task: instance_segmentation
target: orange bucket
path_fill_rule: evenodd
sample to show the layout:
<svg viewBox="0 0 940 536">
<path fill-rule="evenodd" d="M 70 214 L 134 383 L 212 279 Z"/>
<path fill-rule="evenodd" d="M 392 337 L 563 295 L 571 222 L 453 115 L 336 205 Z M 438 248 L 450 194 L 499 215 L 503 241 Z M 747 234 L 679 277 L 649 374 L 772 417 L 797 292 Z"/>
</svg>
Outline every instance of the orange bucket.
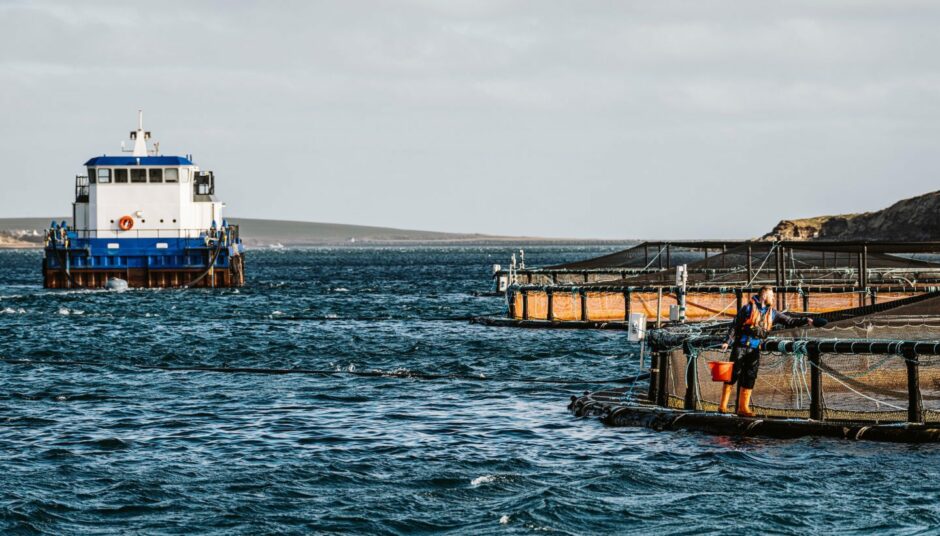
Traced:
<svg viewBox="0 0 940 536">
<path fill-rule="evenodd" d="M 710 369 L 713 382 L 730 382 L 732 377 L 733 363 L 728 361 L 709 361 L 707 364 Z"/>
</svg>

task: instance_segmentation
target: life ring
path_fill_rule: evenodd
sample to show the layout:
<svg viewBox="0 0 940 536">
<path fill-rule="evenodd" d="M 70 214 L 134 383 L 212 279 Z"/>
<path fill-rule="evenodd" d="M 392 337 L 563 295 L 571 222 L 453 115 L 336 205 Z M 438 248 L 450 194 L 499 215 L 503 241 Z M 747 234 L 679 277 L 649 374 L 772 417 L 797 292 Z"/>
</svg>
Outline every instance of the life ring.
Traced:
<svg viewBox="0 0 940 536">
<path fill-rule="evenodd" d="M 132 217 L 126 215 L 121 217 L 118 223 L 120 230 L 127 231 L 133 228 L 134 224 L 134 221 Z"/>
</svg>

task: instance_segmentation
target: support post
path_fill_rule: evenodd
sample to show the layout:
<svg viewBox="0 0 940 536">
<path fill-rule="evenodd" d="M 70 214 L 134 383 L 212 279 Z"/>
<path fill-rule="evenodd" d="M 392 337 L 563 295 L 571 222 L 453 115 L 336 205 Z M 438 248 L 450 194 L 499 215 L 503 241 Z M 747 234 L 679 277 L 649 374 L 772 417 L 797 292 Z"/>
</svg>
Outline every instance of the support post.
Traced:
<svg viewBox="0 0 940 536">
<path fill-rule="evenodd" d="M 580 302 L 580 311 L 582 321 L 588 321 L 587 294 L 585 290 L 581 289 L 579 290 Z"/>
<path fill-rule="evenodd" d="M 807 290 L 803 290 L 802 293 L 802 302 L 803 312 L 809 312 L 809 293 Z"/>
<path fill-rule="evenodd" d="M 526 290 L 522 290 L 522 303 L 523 307 L 522 316 L 522 320 L 528 320 L 528 293 Z"/>
<path fill-rule="evenodd" d="M 624 302 L 624 320 L 629 322 L 632 306 L 632 293 L 629 289 L 623 292 Z"/>
<path fill-rule="evenodd" d="M 668 404 L 668 400 L 669 394 L 667 389 L 668 385 L 668 379 L 670 364 L 670 357 L 668 352 L 659 352 L 660 359 L 659 362 L 658 395 L 656 400 L 656 404 L 662 407 L 666 407 Z"/>
<path fill-rule="evenodd" d="M 781 269 L 782 265 L 781 256 L 782 248 L 778 247 L 775 253 L 775 286 L 779 287 L 782 286 L 782 278 Z"/>
<path fill-rule="evenodd" d="M 671 268 L 671 247 L 668 243 L 666 246 L 666 268 L 667 270 Z"/>
<path fill-rule="evenodd" d="M 747 247 L 747 282 L 750 283 L 754 276 L 753 273 L 753 265 L 752 256 L 753 250 L 752 245 L 749 244 Z"/>
<path fill-rule="evenodd" d="M 861 249 L 857 254 L 858 273 L 857 275 L 858 295 L 858 306 L 863 307 L 867 300 L 867 293 L 865 290 L 866 285 L 865 280 L 865 253 Z"/>
<path fill-rule="evenodd" d="M 657 296 L 656 313 L 656 327 L 658 330 L 661 326 L 661 320 L 662 314 L 661 316 L 662 296 L 662 287 L 659 287 Z"/>
<path fill-rule="evenodd" d="M 546 290 L 547 302 L 547 307 L 546 318 L 549 322 L 554 320 L 553 309 L 553 292 L 550 288 Z"/>
<path fill-rule="evenodd" d="M 735 289 L 736 308 L 736 312 L 740 310 L 743 305 L 743 289 L 739 288 Z"/>
<path fill-rule="evenodd" d="M 917 423 L 924 423 L 922 398 L 919 383 L 919 362 L 916 353 L 912 350 L 905 350 L 903 354 L 907 367 L 908 391 L 908 422 Z"/>
<path fill-rule="evenodd" d="M 507 291 L 506 295 L 508 300 L 508 315 L 510 319 L 515 319 L 516 315 L 515 298 L 515 291 Z"/>
<path fill-rule="evenodd" d="M 684 401 L 684 409 L 689 410 L 696 410 L 699 397 L 698 388 L 698 378 L 697 359 L 688 343 L 683 344 L 683 352 L 687 360 L 686 373 L 686 389 Z"/>
<path fill-rule="evenodd" d="M 857 260 L 858 270 L 857 279 L 859 290 L 864 289 L 865 284 L 864 279 L 864 267 L 863 254 L 860 250 L 857 255 Z"/>
<path fill-rule="evenodd" d="M 651 361 L 649 387 L 647 400 L 654 404 L 659 404 L 659 395 L 661 362 L 662 352 L 657 352 L 652 355 Z"/>
<path fill-rule="evenodd" d="M 863 245 L 862 252 L 862 259 L 863 269 L 862 273 L 863 277 L 863 288 L 867 288 L 869 284 L 868 269 L 868 250 L 867 245 Z"/>
<path fill-rule="evenodd" d="M 824 420 L 823 403 L 823 396 L 821 370 L 820 366 L 821 362 L 819 348 L 812 348 L 808 350 L 808 357 L 810 364 L 810 419 L 817 420 Z"/>
</svg>

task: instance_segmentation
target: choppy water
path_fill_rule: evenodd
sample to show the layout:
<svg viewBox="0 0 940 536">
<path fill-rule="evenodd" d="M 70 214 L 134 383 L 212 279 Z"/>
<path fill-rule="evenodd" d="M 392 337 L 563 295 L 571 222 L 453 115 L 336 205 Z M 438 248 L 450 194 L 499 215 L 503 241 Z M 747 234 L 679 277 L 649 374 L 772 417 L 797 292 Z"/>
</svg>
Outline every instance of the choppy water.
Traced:
<svg viewBox="0 0 940 536">
<path fill-rule="evenodd" d="M 600 385 L 530 383 L 523 378 L 615 379 L 638 372 L 636 351 L 620 333 L 510 330 L 469 325 L 462 317 L 503 310 L 502 299 L 474 295 L 489 288 L 488 265 L 508 258 L 508 248 L 251 251 L 247 287 L 224 291 L 51 292 L 39 288 L 40 253 L 0 251 L 0 533 L 12 533 L 378 533 L 448 532 L 474 534 L 556 533 L 859 532 L 936 533 L 940 524 L 937 447 L 809 439 L 788 441 L 735 440 L 692 433 L 658 433 L 643 429 L 606 429 L 595 420 L 576 420 L 565 409 L 569 396 Z M 135 366 L 156 364 L 430 372 L 484 377 L 489 380 L 421 380 L 393 377 L 231 374 L 143 370 Z M 527 251 L 530 263 L 541 264 L 589 256 L 595 250 L 544 248 Z M 88 365 L 11 364 L 12 360 L 92 362 Z"/>
</svg>

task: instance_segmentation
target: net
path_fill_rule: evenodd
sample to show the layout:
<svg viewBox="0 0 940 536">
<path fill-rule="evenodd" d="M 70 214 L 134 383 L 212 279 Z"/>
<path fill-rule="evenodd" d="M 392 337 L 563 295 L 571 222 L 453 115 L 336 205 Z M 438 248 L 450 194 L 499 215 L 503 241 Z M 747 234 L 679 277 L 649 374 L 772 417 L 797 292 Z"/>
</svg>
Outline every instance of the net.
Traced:
<svg viewBox="0 0 940 536">
<path fill-rule="evenodd" d="M 930 294 L 901 300 L 895 305 L 885 304 L 831 314 L 833 321 L 823 327 L 797 328 L 778 332 L 765 343 L 751 405 L 758 414 L 771 417 L 812 418 L 841 421 L 887 422 L 940 422 L 940 294 Z M 699 328 L 673 328 L 651 338 L 652 347 L 660 352 L 660 367 L 665 369 L 664 399 L 666 406 L 711 411 L 717 410 L 723 383 L 712 381 L 708 362 L 727 361 L 730 353 L 718 348 L 730 324 L 724 323 Z"/>
</svg>

